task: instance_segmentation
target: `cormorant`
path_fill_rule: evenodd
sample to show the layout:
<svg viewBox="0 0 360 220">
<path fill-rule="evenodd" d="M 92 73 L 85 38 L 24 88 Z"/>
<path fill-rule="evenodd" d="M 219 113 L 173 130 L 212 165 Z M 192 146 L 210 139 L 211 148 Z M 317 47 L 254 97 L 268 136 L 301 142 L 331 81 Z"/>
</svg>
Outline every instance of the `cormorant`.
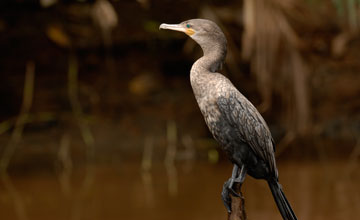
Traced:
<svg viewBox="0 0 360 220">
<path fill-rule="evenodd" d="M 191 84 L 195 97 L 209 129 L 217 141 L 218 141 L 232 163 L 234 164 L 231 178 L 225 182 L 221 195 L 228 212 L 231 213 L 231 204 L 230 193 L 236 196 L 240 196 L 232 188 L 235 183 L 243 184 L 246 173 L 257 179 L 265 179 L 268 183 L 275 201 L 284 220 L 295 220 L 297 219 L 289 203 L 284 194 L 281 186 L 278 181 L 278 172 L 275 161 L 275 144 L 269 129 L 264 119 L 250 101 L 239 92 L 230 81 L 223 75 L 217 72 L 221 67 L 225 59 L 227 47 L 226 37 L 218 26 L 214 22 L 204 19 L 191 19 L 178 24 L 161 24 L 159 29 L 166 29 L 183 32 L 185 33 L 200 45 L 203 51 L 203 56 L 196 61 L 191 68 L 190 77 Z"/>
</svg>

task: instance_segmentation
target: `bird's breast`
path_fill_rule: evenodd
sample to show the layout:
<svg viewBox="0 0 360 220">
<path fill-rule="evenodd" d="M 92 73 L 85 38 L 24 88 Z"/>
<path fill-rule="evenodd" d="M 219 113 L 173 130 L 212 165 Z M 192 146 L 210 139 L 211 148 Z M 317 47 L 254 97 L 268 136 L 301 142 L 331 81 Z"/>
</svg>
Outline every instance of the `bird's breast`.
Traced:
<svg viewBox="0 0 360 220">
<path fill-rule="evenodd" d="M 190 76 L 191 84 L 196 99 L 200 109 L 204 117 L 206 123 L 210 131 L 213 135 L 216 140 L 225 148 L 229 144 L 229 138 L 235 135 L 231 133 L 235 132 L 235 130 L 230 128 L 232 127 L 227 124 L 228 123 L 223 117 L 217 104 L 220 97 L 228 97 L 231 91 L 232 86 L 229 86 L 229 81 L 222 75 L 218 73 L 207 73 L 192 71 Z"/>
</svg>

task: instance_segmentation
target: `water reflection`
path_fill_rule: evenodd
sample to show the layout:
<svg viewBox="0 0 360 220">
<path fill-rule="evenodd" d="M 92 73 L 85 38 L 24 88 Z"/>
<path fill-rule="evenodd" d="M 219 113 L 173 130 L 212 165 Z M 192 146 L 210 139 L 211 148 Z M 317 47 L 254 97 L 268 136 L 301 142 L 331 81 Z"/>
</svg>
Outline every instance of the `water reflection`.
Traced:
<svg viewBox="0 0 360 220">
<path fill-rule="evenodd" d="M 227 179 L 231 172 L 231 165 L 227 163 L 213 165 L 205 162 L 195 162 L 191 170 L 174 163 L 177 169 L 176 188 L 176 196 L 169 192 L 169 178 L 167 174 L 167 169 L 162 162 L 153 162 L 151 170 L 141 171 L 141 162 L 127 162 L 127 163 L 107 165 L 103 164 L 94 166 L 94 177 L 92 185 L 84 193 L 83 184 L 86 178 L 86 168 L 73 169 L 70 177 L 71 193 L 67 193 L 62 182 L 55 173 L 20 175 L 13 175 L 2 180 L 0 187 L 0 219 L 137 219 L 163 220 L 168 219 L 226 219 L 226 214 L 220 198 L 220 193 L 223 182 Z M 344 171 L 348 168 L 348 163 L 341 161 L 322 163 L 297 161 L 279 163 L 280 181 L 299 219 L 356 219 L 360 217 L 360 195 L 359 191 L 360 179 L 360 173 L 355 169 L 350 173 Z M 245 206 L 249 219 L 281 219 L 276 208 L 267 185 L 264 181 L 258 181 L 248 177 L 244 185 Z"/>
<path fill-rule="evenodd" d="M 27 217 L 26 210 L 25 208 L 23 199 L 14 186 L 11 180 L 7 174 L 6 173 L 2 173 L 1 176 L 2 185 L 7 193 L 9 197 L 6 198 L 10 200 L 14 203 L 13 204 L 14 209 L 17 219 L 21 220 L 25 220 L 29 219 Z"/>
</svg>

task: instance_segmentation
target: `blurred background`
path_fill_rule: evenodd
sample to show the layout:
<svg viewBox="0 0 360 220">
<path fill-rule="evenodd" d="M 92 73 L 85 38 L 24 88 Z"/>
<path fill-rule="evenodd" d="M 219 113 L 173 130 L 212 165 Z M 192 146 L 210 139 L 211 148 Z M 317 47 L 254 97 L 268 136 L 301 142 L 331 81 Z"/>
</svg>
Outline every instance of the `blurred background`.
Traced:
<svg viewBox="0 0 360 220">
<path fill-rule="evenodd" d="M 230 177 L 232 168 L 209 133 L 193 96 L 189 80 L 189 73 L 192 63 L 203 54 L 200 48 L 184 34 L 158 30 L 160 23 L 178 23 L 196 17 L 211 19 L 221 26 L 228 39 L 228 57 L 222 71 L 259 110 L 267 121 L 277 144 L 276 152 L 281 184 L 299 219 L 360 219 L 360 73 L 360 0 L 214 0 L 210 1 L 168 0 L 1 0 L 0 8 L 0 219 L 8 220 L 53 219 L 147 219 L 154 220 L 177 219 L 227 219 L 220 195 L 223 183 Z M 247 214 L 250 219 L 281 219 L 266 182 L 248 177 L 243 186 Z"/>
</svg>

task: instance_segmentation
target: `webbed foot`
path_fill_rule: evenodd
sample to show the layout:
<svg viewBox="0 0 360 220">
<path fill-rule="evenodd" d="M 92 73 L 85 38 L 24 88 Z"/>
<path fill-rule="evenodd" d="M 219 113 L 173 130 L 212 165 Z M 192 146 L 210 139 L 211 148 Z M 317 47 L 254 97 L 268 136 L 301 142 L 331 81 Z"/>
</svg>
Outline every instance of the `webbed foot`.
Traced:
<svg viewBox="0 0 360 220">
<path fill-rule="evenodd" d="M 224 183 L 221 195 L 224 205 L 229 213 L 231 213 L 231 199 L 230 194 L 236 197 L 240 197 L 240 195 L 233 189 L 234 183 L 237 183 L 242 184 L 245 178 L 246 172 L 244 165 L 241 167 L 240 174 L 239 172 L 239 168 L 235 163 L 232 173 L 232 177 Z"/>
<path fill-rule="evenodd" d="M 234 196 L 239 197 L 240 195 L 236 193 L 234 189 L 231 186 L 230 188 L 231 183 L 233 186 L 233 180 L 231 177 L 229 180 L 224 183 L 221 195 L 224 205 L 227 210 L 228 213 L 231 213 L 231 199 L 230 194 L 232 194 Z"/>
</svg>

